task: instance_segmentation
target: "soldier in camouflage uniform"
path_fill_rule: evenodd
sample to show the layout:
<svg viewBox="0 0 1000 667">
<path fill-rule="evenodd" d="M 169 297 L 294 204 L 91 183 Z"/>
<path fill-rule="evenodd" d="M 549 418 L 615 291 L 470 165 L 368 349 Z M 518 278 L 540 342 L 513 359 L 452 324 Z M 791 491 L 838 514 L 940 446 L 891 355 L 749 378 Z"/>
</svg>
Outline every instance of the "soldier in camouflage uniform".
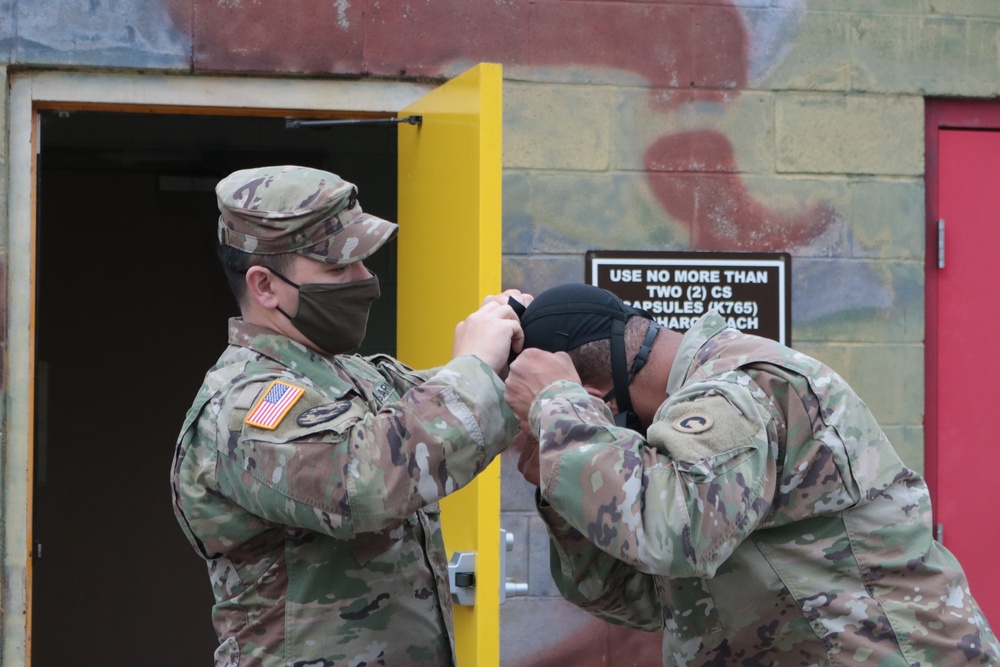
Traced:
<svg viewBox="0 0 1000 667">
<path fill-rule="evenodd" d="M 499 372 L 520 340 L 519 320 L 503 298 L 491 298 L 456 329 L 454 359 L 439 369 L 417 372 L 387 356 L 362 357 L 352 354 L 363 338 L 370 304 L 378 295 L 378 282 L 362 262 L 396 233 L 396 225 L 362 212 L 353 185 L 328 172 L 289 166 L 237 171 L 218 184 L 220 256 L 243 315 L 230 321 L 229 345 L 207 376 L 183 424 L 171 470 L 174 511 L 191 544 L 207 563 L 215 601 L 212 618 L 221 644 L 214 657 L 216 666 L 264 667 L 352 665 L 454 665 L 454 645 L 447 568 L 436 501 L 467 484 L 505 448 L 519 424 L 505 404 Z"/>
<path fill-rule="evenodd" d="M 561 593 L 571 602 L 608 621 L 663 634 L 663 665 L 982 665 L 1000 661 L 1000 648 L 956 559 L 932 538 L 930 500 L 925 482 L 901 462 L 865 404 L 839 375 L 818 361 L 772 341 L 738 332 L 714 311 L 704 315 L 685 335 L 660 329 L 649 317 L 595 286 L 560 286 L 539 294 L 522 316 L 526 348 L 512 364 L 506 384 L 506 399 L 541 441 L 523 449 L 520 466 L 527 479 L 540 486 L 539 509 L 551 536 L 552 573 Z M 637 430 L 616 426 L 614 414 L 635 411 Z M 624 387 L 614 380 L 616 342 L 625 363 Z"/>
</svg>

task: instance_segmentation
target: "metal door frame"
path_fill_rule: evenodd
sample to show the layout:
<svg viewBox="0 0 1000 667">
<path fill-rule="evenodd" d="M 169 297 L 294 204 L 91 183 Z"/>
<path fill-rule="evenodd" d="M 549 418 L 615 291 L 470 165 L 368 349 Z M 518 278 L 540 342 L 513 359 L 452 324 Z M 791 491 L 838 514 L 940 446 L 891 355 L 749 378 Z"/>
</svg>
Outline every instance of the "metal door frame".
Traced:
<svg viewBox="0 0 1000 667">
<path fill-rule="evenodd" d="M 925 351 L 924 362 L 925 378 L 924 445 L 924 476 L 928 485 L 934 508 L 938 493 L 938 408 L 935 388 L 939 380 L 937 372 L 938 336 L 936 315 L 938 307 L 938 228 L 939 210 L 937 177 L 939 165 L 938 133 L 942 129 L 1000 129 L 1000 102 L 989 100 L 929 99 L 925 101 L 925 210 L 926 214 L 925 275 Z"/>
<path fill-rule="evenodd" d="M 300 80 L 255 78 L 49 72 L 24 72 L 10 75 L 7 123 L 6 328 L 6 361 L 2 472 L 3 576 L 0 580 L 0 607 L 3 611 L 0 650 L 4 666 L 27 667 L 30 663 L 31 609 L 31 534 L 34 364 L 35 260 L 35 189 L 39 110 L 77 110 L 214 115 L 263 115 L 280 116 L 308 112 L 316 117 L 346 116 L 353 117 L 375 116 L 390 117 L 434 89 L 433 85 L 408 82 L 378 81 Z"/>
</svg>

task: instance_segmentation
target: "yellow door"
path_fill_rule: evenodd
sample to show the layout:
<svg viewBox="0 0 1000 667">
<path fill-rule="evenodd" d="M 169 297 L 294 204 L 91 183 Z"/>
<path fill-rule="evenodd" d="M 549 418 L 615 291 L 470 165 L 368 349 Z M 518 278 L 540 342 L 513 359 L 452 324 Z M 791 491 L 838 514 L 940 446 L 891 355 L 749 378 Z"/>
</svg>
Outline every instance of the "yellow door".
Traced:
<svg viewBox="0 0 1000 667">
<path fill-rule="evenodd" d="M 429 368 L 449 361 L 455 325 L 479 306 L 485 295 L 498 293 L 501 283 L 501 179 L 502 71 L 498 64 L 481 64 L 436 89 L 401 112 L 400 116 L 421 115 L 421 125 L 399 125 L 398 297 L 397 352 L 400 359 L 416 368 Z M 496 461 L 470 485 L 441 503 L 447 552 L 475 552 L 475 605 L 454 606 L 458 667 L 499 665 L 500 537 L 500 461 Z"/>
</svg>

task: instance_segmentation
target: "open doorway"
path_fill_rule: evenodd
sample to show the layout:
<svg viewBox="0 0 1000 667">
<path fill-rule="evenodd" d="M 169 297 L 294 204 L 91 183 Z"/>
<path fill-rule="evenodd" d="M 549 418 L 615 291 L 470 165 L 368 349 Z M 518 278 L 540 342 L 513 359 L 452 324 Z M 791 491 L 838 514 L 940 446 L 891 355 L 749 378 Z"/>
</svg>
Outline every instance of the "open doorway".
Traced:
<svg viewBox="0 0 1000 667">
<path fill-rule="evenodd" d="M 85 647 L 87 664 L 168 666 L 207 663 L 216 644 L 210 621 L 211 594 L 204 565 L 185 541 L 170 509 L 168 471 L 177 432 L 203 375 L 225 347 L 226 319 L 237 312 L 214 256 L 216 212 L 213 184 L 232 170 L 265 164 L 302 164 L 330 170 L 357 184 L 365 211 L 396 219 L 397 130 L 393 126 L 353 125 L 321 129 L 287 129 L 283 118 L 137 114 L 90 111 L 46 111 L 41 113 L 37 231 L 35 471 L 33 497 L 32 666 L 64 665 L 67 647 Z M 375 306 L 363 352 L 395 352 L 396 250 L 393 242 L 367 262 L 379 276 L 383 296 Z"/>
</svg>

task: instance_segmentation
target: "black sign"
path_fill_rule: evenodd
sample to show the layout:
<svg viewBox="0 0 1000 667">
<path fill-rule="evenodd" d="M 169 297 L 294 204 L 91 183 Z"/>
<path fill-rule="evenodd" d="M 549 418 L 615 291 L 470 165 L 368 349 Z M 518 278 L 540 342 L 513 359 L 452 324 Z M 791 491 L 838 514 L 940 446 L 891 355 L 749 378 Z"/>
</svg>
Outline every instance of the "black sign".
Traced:
<svg viewBox="0 0 1000 667">
<path fill-rule="evenodd" d="M 587 251 L 586 256 L 586 279 L 588 283 L 609 290 L 631 305 L 649 311 L 662 326 L 682 332 L 688 329 L 698 317 L 714 309 L 733 326 L 746 333 L 763 336 L 787 345 L 791 343 L 791 276 L 790 255 L 786 253 L 658 252 L 626 251 Z"/>
</svg>

